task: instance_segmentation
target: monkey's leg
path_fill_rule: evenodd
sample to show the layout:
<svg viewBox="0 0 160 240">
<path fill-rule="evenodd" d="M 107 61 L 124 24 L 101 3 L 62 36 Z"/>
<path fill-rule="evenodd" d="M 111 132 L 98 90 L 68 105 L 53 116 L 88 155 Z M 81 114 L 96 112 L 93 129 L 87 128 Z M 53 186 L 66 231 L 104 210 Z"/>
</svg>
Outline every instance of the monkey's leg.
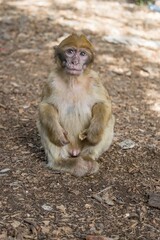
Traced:
<svg viewBox="0 0 160 240">
<path fill-rule="evenodd" d="M 47 103 L 40 103 L 39 108 L 39 122 L 38 126 L 40 132 L 40 128 L 43 128 L 46 133 L 46 134 L 51 142 L 58 146 L 63 146 L 69 143 L 68 139 L 67 138 L 67 134 L 65 130 L 62 127 L 59 122 L 58 113 L 57 109 L 52 105 Z"/>
<path fill-rule="evenodd" d="M 42 128 L 40 132 L 42 144 L 44 148 L 47 157 L 48 163 L 48 167 L 54 170 L 71 173 L 73 175 L 79 177 L 92 174 L 98 171 L 98 164 L 97 162 L 92 160 L 93 159 L 84 159 L 80 156 L 76 157 L 72 157 L 71 158 L 70 153 L 68 150 L 68 145 L 61 147 L 59 147 L 53 144 L 48 138 L 45 131 L 44 132 Z"/>
<path fill-rule="evenodd" d="M 80 133 L 79 137 L 82 141 L 86 139 L 90 144 L 95 145 L 96 145 L 102 140 L 104 131 L 110 118 L 111 114 L 111 107 L 106 105 L 105 103 L 98 103 L 94 105 L 92 109 L 92 117 L 90 125 L 88 129 L 86 129 Z"/>
<path fill-rule="evenodd" d="M 81 157 L 75 157 L 77 158 L 59 159 L 57 160 L 54 165 L 53 168 L 54 169 L 62 171 L 68 172 L 75 176 L 80 177 L 87 175 L 93 174 L 97 172 L 99 168 L 99 166 L 97 162 L 92 160 L 91 158 L 84 158 L 84 159 Z"/>
<path fill-rule="evenodd" d="M 114 132 L 115 117 L 112 115 L 109 120 L 107 125 L 104 129 L 103 136 L 102 134 L 102 139 L 100 141 L 97 145 L 92 145 L 86 144 L 83 149 L 81 153 L 81 155 L 82 157 L 87 156 L 91 157 L 94 160 L 98 159 L 99 156 L 104 152 L 108 150 L 113 140 Z"/>
<path fill-rule="evenodd" d="M 56 170 L 62 171 L 63 172 L 67 172 L 75 176 L 80 177 L 87 175 L 89 175 L 97 172 L 99 168 L 98 163 L 90 158 L 88 157 L 89 158 L 78 156 L 80 157 L 71 157 L 66 154 L 68 154 L 67 151 L 65 153 L 65 149 L 61 149 L 66 147 L 59 148 L 55 146 L 52 145 L 51 144 L 49 149 L 48 146 L 46 146 L 45 151 L 48 158 L 48 165 L 51 169 Z"/>
</svg>

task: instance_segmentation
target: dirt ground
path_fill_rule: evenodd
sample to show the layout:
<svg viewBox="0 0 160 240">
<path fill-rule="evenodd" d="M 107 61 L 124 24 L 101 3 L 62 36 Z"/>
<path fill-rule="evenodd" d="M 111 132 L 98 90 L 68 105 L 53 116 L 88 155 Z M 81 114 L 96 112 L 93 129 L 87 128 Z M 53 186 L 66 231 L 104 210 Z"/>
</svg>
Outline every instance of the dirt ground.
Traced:
<svg viewBox="0 0 160 240">
<path fill-rule="evenodd" d="M 1 150 L 0 171 L 1 190 L 0 199 L 0 240 L 42 239 L 57 240 L 74 240 L 85 239 L 87 235 L 104 236 L 109 240 L 160 240 L 160 210 L 149 205 L 148 199 L 150 194 L 160 192 L 160 80 L 160 14 L 148 10 L 146 6 L 141 7 L 121 1 L 89 1 L 28 0 L 0 0 L 0 98 L 0 130 L 1 134 L 0 141 Z M 53 66 L 53 47 L 66 36 L 75 31 L 84 33 L 93 42 L 96 51 L 95 68 L 100 74 L 103 82 L 109 92 L 112 99 L 114 113 L 116 117 L 115 135 L 112 147 L 99 159 L 100 169 L 97 175 L 79 178 L 49 170 L 46 166 L 45 157 L 36 128 L 37 108 L 40 98 L 41 88 Z M 126 148 L 121 144 L 125 142 L 129 144 Z"/>
</svg>

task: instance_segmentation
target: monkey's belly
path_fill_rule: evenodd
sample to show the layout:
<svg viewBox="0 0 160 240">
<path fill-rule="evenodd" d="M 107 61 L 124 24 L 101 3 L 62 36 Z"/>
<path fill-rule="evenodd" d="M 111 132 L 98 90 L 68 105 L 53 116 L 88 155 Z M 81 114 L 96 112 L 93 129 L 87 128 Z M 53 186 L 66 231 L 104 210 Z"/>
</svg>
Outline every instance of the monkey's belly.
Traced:
<svg viewBox="0 0 160 240">
<path fill-rule="evenodd" d="M 62 125 L 63 128 L 67 131 L 69 140 L 72 144 L 78 143 L 79 141 L 79 135 L 84 129 L 88 128 L 90 120 L 91 120 L 91 111 L 89 106 L 84 106 L 72 105 L 62 111 L 60 111 L 60 121 Z"/>
</svg>

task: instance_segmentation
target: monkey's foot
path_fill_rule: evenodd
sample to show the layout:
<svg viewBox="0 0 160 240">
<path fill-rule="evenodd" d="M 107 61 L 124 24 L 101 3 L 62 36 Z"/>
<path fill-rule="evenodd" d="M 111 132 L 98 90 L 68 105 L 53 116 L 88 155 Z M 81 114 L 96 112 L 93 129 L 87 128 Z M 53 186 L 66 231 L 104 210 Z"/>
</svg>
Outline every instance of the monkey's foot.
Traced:
<svg viewBox="0 0 160 240">
<path fill-rule="evenodd" d="M 78 158 L 75 166 L 74 166 L 72 174 L 75 176 L 80 177 L 93 174 L 97 172 L 99 169 L 99 164 L 95 161 L 91 159 L 86 158 L 82 159 L 84 158 Z"/>
<path fill-rule="evenodd" d="M 89 170 L 88 174 L 91 175 L 89 174 L 94 174 L 95 173 L 99 170 L 99 166 L 98 162 L 97 162 L 94 160 L 89 156 L 84 156 L 83 159 L 88 162 L 90 167 Z"/>
<path fill-rule="evenodd" d="M 93 160 L 89 157 L 83 157 L 85 158 L 79 157 L 70 157 L 72 158 L 64 159 L 59 159 L 58 161 L 54 162 L 51 163 L 51 162 L 48 163 L 48 167 L 52 168 L 53 170 L 57 170 L 62 172 L 66 172 L 70 173 L 75 176 L 80 177 L 93 174 L 97 172 L 99 168 L 99 164 L 95 161 Z"/>
</svg>

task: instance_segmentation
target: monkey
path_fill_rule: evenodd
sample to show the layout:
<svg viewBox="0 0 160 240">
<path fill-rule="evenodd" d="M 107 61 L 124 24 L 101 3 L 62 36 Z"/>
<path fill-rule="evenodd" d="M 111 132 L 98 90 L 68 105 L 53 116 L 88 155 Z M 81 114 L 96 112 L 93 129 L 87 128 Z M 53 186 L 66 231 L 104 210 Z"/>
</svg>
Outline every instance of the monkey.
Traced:
<svg viewBox="0 0 160 240">
<path fill-rule="evenodd" d="M 43 147 L 48 160 L 48 168 L 62 172 L 67 172 L 77 177 L 80 177 L 96 173 L 99 168 L 98 159 L 101 154 L 108 150 L 113 140 L 114 130 L 115 118 L 112 112 L 111 100 L 106 89 L 102 84 L 98 73 L 91 68 L 95 55 L 95 51 L 91 42 L 87 39 L 85 35 L 71 34 L 55 47 L 54 51 L 55 67 L 50 73 L 42 91 L 42 98 L 38 108 L 38 122 L 37 124 Z"/>
</svg>

